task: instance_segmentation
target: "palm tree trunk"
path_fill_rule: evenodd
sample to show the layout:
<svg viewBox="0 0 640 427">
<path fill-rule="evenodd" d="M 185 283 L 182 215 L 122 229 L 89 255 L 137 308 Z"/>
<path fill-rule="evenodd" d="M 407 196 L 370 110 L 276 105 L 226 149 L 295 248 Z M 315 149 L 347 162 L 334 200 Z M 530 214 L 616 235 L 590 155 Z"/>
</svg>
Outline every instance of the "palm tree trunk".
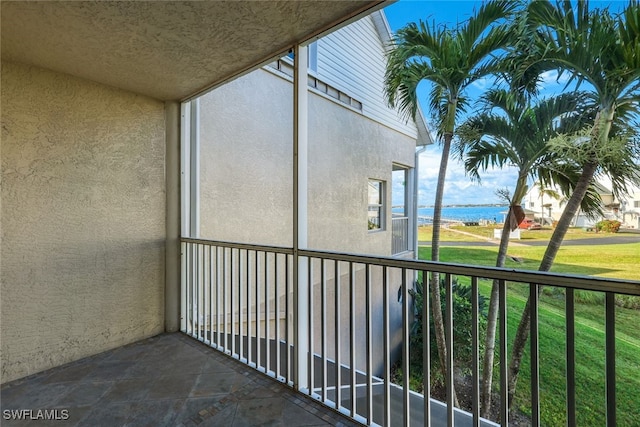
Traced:
<svg viewBox="0 0 640 427">
<path fill-rule="evenodd" d="M 496 339 L 497 321 L 499 310 L 499 288 L 498 281 L 494 280 L 492 286 L 488 310 L 483 367 L 481 402 L 481 416 L 488 419 L 491 409 L 491 404 L 493 371 L 495 356 L 495 345 Z M 516 185 L 513 196 L 510 201 L 509 210 L 502 230 L 500 243 L 496 263 L 496 267 L 503 267 L 506 259 L 511 231 L 512 216 L 515 217 L 514 207 L 520 205 L 527 188 L 527 172 L 528 168 L 521 168 Z"/>
<path fill-rule="evenodd" d="M 482 375 L 481 406 L 481 416 L 488 419 L 491 408 L 492 385 L 496 335 L 499 304 L 499 290 L 498 281 L 494 280 L 492 286 L 488 310 Z M 512 211 L 510 206 L 502 231 L 496 265 L 498 267 L 504 266 L 505 261 L 508 248 L 509 239 L 511 231 L 510 226 L 510 218 Z"/>
<path fill-rule="evenodd" d="M 434 261 L 439 261 L 440 247 L 440 233 L 444 187 L 449 157 L 451 143 L 453 135 L 451 132 L 444 135 L 443 148 L 436 190 L 436 196 L 434 204 L 433 226 L 431 248 L 431 259 Z M 441 305 L 440 290 L 440 281 L 439 274 L 435 272 L 432 275 L 431 285 L 432 313 L 441 371 L 444 378 L 447 378 L 447 354 L 445 332 L 444 324 Z M 453 395 L 454 405 L 459 408 L 455 386 L 452 391 Z M 429 367 L 423 367 L 423 369 L 429 369 Z"/>
<path fill-rule="evenodd" d="M 598 165 L 594 160 L 586 164 L 573 192 L 557 224 L 544 255 L 538 271 L 549 271 L 561 245 L 564 237 L 575 215 L 579 209 L 582 201 L 587 192 Z M 528 298 L 515 336 L 509 368 L 508 389 L 509 397 L 508 399 L 510 407 L 514 397 L 522 358 L 529 335 L 530 317 L 530 302 Z"/>
</svg>

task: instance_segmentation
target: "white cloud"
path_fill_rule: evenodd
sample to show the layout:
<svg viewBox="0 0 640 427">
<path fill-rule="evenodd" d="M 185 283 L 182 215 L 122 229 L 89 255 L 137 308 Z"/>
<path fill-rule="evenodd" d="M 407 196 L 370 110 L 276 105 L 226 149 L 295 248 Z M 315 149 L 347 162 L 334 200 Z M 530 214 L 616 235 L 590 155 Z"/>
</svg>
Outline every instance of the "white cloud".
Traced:
<svg viewBox="0 0 640 427">
<path fill-rule="evenodd" d="M 503 202 L 494 193 L 499 188 L 514 188 L 517 174 L 513 169 L 491 170 L 481 173 L 481 183 L 474 182 L 465 173 L 463 163 L 452 158 L 449 162 L 443 199 L 443 204 L 471 204 L 498 203 Z M 420 155 L 418 195 L 418 204 L 423 205 L 432 205 L 434 202 L 441 155 L 441 148 L 437 146 L 431 146 Z"/>
<path fill-rule="evenodd" d="M 483 91 L 489 87 L 495 84 L 495 79 L 481 78 L 472 82 L 470 86 L 471 86 L 480 90 Z"/>
<path fill-rule="evenodd" d="M 541 81 L 539 84 L 540 90 L 545 90 L 550 89 L 554 86 L 564 86 L 570 78 L 570 74 L 567 72 L 562 73 L 559 77 L 558 70 L 548 70 L 550 71 L 543 72 L 540 76 Z"/>
</svg>

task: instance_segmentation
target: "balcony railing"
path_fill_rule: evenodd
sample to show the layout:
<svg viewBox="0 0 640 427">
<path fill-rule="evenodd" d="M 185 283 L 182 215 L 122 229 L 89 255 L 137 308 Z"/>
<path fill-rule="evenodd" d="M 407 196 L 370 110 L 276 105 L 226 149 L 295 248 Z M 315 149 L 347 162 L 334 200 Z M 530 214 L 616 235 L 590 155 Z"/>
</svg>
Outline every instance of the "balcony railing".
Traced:
<svg viewBox="0 0 640 427">
<path fill-rule="evenodd" d="M 507 291 L 517 286 L 524 286 L 531 301 L 530 358 L 531 387 L 530 408 L 531 425 L 539 427 L 541 400 L 539 346 L 547 332 L 538 321 L 539 291 L 542 286 L 565 290 L 566 417 L 568 425 L 576 425 L 576 382 L 574 290 L 602 291 L 605 296 L 605 355 L 606 401 L 604 410 L 608 427 L 616 425 L 616 358 L 615 295 L 620 294 L 640 296 L 640 282 L 564 275 L 403 259 L 301 250 L 295 253 L 293 249 L 182 238 L 182 330 L 193 337 L 285 383 L 360 422 L 371 425 L 496 425 L 480 417 L 479 317 L 478 308 L 479 281 L 485 279 L 498 280 L 500 297 L 498 350 L 499 366 L 499 423 L 507 426 L 510 414 L 508 402 Z M 424 395 L 410 390 L 409 379 L 410 332 L 414 315 L 410 292 L 417 278 L 428 278 L 431 272 L 440 273 L 444 279 L 447 346 L 445 403 L 431 397 L 429 328 L 423 328 Z M 473 320 L 469 334 L 472 340 L 471 389 L 471 406 L 466 412 L 454 407 L 453 390 L 455 366 L 453 291 L 454 276 L 470 283 Z M 392 365 L 400 355 L 403 382 L 392 383 Z M 429 318 L 429 298 L 424 298 L 422 319 Z"/>
<path fill-rule="evenodd" d="M 409 218 L 402 216 L 393 216 L 392 219 L 392 254 L 397 254 L 408 251 L 410 250 L 409 233 Z"/>
</svg>

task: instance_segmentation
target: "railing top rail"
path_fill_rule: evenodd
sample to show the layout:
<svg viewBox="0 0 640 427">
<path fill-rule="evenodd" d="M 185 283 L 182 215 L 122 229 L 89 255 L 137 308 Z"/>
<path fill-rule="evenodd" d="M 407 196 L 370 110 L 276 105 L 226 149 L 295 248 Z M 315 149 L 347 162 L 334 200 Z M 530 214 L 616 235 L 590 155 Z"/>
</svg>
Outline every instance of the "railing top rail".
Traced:
<svg viewBox="0 0 640 427">
<path fill-rule="evenodd" d="M 269 252 L 293 255 L 293 248 L 289 247 L 274 246 L 233 242 L 201 239 L 181 237 L 181 242 L 206 245 L 211 246 L 218 246 L 231 248 L 265 252 Z"/>
<path fill-rule="evenodd" d="M 640 281 L 597 277 L 589 277 L 576 275 L 493 267 L 476 266 L 452 263 L 384 257 L 369 255 L 358 255 L 334 252 L 310 250 L 300 250 L 298 255 L 310 257 L 365 264 L 372 264 L 394 268 L 403 268 L 415 270 L 476 277 L 490 279 L 502 279 L 514 282 L 530 283 L 579 289 L 599 291 L 609 291 L 617 293 L 640 296 Z"/>
<path fill-rule="evenodd" d="M 532 283 L 569 288 L 597 291 L 608 291 L 621 294 L 640 296 L 640 281 L 609 278 L 580 276 L 576 275 L 492 267 L 477 266 L 421 260 L 417 260 L 368 255 L 363 255 L 335 252 L 304 249 L 298 251 L 299 256 L 349 262 L 415 270 L 476 277 L 490 279 L 501 279 L 513 282 Z M 208 240 L 188 238 L 182 237 L 182 242 L 268 252 L 274 252 L 286 254 L 293 254 L 293 248 Z"/>
</svg>

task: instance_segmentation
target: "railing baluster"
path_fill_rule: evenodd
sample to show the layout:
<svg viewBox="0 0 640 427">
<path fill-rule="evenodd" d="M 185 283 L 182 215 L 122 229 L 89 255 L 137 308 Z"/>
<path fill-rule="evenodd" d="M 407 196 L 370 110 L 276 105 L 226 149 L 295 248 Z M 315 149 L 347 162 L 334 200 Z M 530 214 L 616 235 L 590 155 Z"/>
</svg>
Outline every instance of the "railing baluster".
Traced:
<svg viewBox="0 0 640 427">
<path fill-rule="evenodd" d="M 205 341 L 204 340 L 204 326 L 205 314 L 204 307 L 206 299 L 205 298 L 204 288 L 205 278 L 204 251 L 204 245 L 198 245 L 199 273 L 198 275 L 199 279 L 198 288 L 199 296 L 198 303 L 199 307 L 198 326 L 198 337 L 201 342 Z"/>
<path fill-rule="evenodd" d="M 234 307 L 234 289 L 236 288 L 234 280 L 235 263 L 234 260 L 234 250 L 232 247 L 230 250 L 230 263 L 229 267 L 230 273 L 229 289 L 230 297 L 230 310 L 229 314 L 230 328 L 231 350 L 231 355 L 236 355 L 235 347 L 235 326 L 234 322 L 235 320 L 233 315 Z"/>
<path fill-rule="evenodd" d="M 383 341 L 384 375 L 384 417 L 382 426 L 391 426 L 390 395 L 391 372 L 390 369 L 390 348 L 389 337 L 390 333 L 389 328 L 389 306 L 388 267 L 383 265 L 382 277 L 383 301 Z"/>
<path fill-rule="evenodd" d="M 285 254 L 285 322 L 285 346 L 286 352 L 285 356 L 286 360 L 285 378 L 287 383 L 290 383 L 291 377 L 291 359 L 290 354 L 291 342 L 290 338 L 289 317 L 289 300 L 290 278 L 289 259 L 289 255 Z"/>
<path fill-rule="evenodd" d="M 408 427 L 410 424 L 410 397 L 409 380 L 410 376 L 409 367 L 409 334 L 410 330 L 409 319 L 409 314 L 408 289 L 405 269 L 401 269 L 401 284 L 402 306 L 402 367 L 403 389 L 403 426 Z"/>
<path fill-rule="evenodd" d="M 239 344 L 238 346 L 239 350 L 238 352 L 239 360 L 242 360 L 244 356 L 243 336 L 242 307 L 242 297 L 243 267 L 242 269 L 243 263 L 242 262 L 244 250 L 238 249 L 238 287 L 237 285 L 238 293 L 238 336 Z"/>
<path fill-rule="evenodd" d="M 255 318 L 256 328 L 255 326 L 256 334 L 256 369 L 260 370 L 261 362 L 261 350 L 262 348 L 260 340 L 260 314 L 261 316 L 260 307 L 260 283 L 259 279 L 260 275 L 260 260 L 259 253 L 260 252 L 256 251 L 255 258 L 256 267 L 255 268 L 255 298 L 256 314 Z"/>
<path fill-rule="evenodd" d="M 566 407 L 567 413 L 567 425 L 570 427 L 576 426 L 576 420 L 575 369 L 575 318 L 574 293 L 574 289 L 566 289 L 565 313 L 566 325 L 566 381 L 567 403 Z"/>
<path fill-rule="evenodd" d="M 247 282 L 246 280 L 247 289 L 246 287 L 247 299 L 246 315 L 247 329 L 247 363 L 250 364 L 252 363 L 252 337 L 251 314 L 252 310 L 251 305 L 251 276 L 252 278 L 251 269 L 251 251 L 247 250 L 246 274 Z"/>
<path fill-rule="evenodd" d="M 187 333 L 187 328 L 186 319 L 188 316 L 187 289 L 188 289 L 187 276 L 188 269 L 187 256 L 187 252 L 189 244 L 185 242 L 181 242 L 181 282 L 180 299 L 181 297 L 180 306 L 181 309 L 180 314 L 180 328 L 182 332 Z"/>
<path fill-rule="evenodd" d="M 479 340 L 478 309 L 479 311 L 478 302 L 479 295 L 478 288 L 478 277 L 474 276 L 471 279 L 472 327 L 472 344 L 473 348 L 472 373 L 472 396 L 473 401 L 472 408 L 472 423 L 473 427 L 480 427 L 480 395 L 479 384 L 480 380 L 479 369 Z"/>
<path fill-rule="evenodd" d="M 351 261 L 349 264 L 349 288 L 350 296 L 349 294 L 350 307 L 349 311 L 350 315 L 349 325 L 350 347 L 350 377 L 351 375 L 350 383 L 351 389 L 350 393 L 351 403 L 351 417 L 354 418 L 356 414 L 356 365 L 355 342 L 355 280 L 354 265 Z"/>
<path fill-rule="evenodd" d="M 310 258 L 308 268 L 308 323 L 309 327 L 308 342 L 308 358 L 309 388 L 309 395 L 313 397 L 315 386 L 315 364 L 313 348 L 314 334 L 314 329 L 313 318 L 314 314 L 313 307 L 313 271 L 314 259 Z"/>
<path fill-rule="evenodd" d="M 325 260 L 321 259 L 320 271 L 321 279 L 320 277 L 321 289 L 321 306 L 320 310 L 321 322 L 321 357 L 322 399 L 324 402 L 327 398 L 327 378 L 326 335 L 326 287 L 325 264 Z"/>
<path fill-rule="evenodd" d="M 186 248 L 185 255 L 185 262 L 188 267 L 188 269 L 185 275 L 186 280 L 185 283 L 185 325 L 185 332 L 189 335 L 191 335 L 191 323 L 193 315 L 193 309 L 191 300 L 192 286 L 192 277 L 193 273 L 192 256 L 193 244 L 189 244 Z"/>
<path fill-rule="evenodd" d="M 265 328 L 265 371 L 267 374 L 271 370 L 270 349 L 270 331 L 269 324 L 270 320 L 269 299 L 269 284 L 268 252 L 265 251 L 264 262 L 264 292 L 265 304 L 264 308 Z"/>
<path fill-rule="evenodd" d="M 606 419 L 607 427 L 612 427 L 616 426 L 616 359 L 615 324 L 615 293 L 611 292 L 605 292 L 605 354 L 606 386 Z"/>
<path fill-rule="evenodd" d="M 215 249 L 216 263 L 216 325 L 217 345 L 220 350 L 221 346 L 221 335 L 220 312 L 221 299 L 220 276 L 221 271 L 220 258 L 220 247 L 216 245 Z"/>
<path fill-rule="evenodd" d="M 532 427 L 540 427 L 540 411 L 539 380 L 539 314 L 538 310 L 539 304 L 539 296 L 538 292 L 539 286 L 536 284 L 530 284 L 529 287 L 530 292 L 529 296 L 530 306 L 530 343 L 531 387 L 531 397 Z"/>
<path fill-rule="evenodd" d="M 195 311 L 194 320 L 194 336 L 197 340 L 201 341 L 200 332 L 200 317 L 201 315 L 200 310 L 201 294 L 200 290 L 201 274 L 200 249 L 201 245 L 197 244 L 195 247 L 195 263 L 194 286 L 194 313 Z"/>
<path fill-rule="evenodd" d="M 368 424 L 373 423 L 373 417 L 372 374 L 372 342 L 371 319 L 371 268 L 370 264 L 365 264 L 365 309 L 366 349 L 366 361 L 367 387 L 366 391 L 367 401 L 367 410 L 366 419 Z"/>
<path fill-rule="evenodd" d="M 278 274 L 278 254 L 274 252 L 274 296 L 275 338 L 275 375 L 276 379 L 281 379 L 281 372 L 280 365 L 281 361 L 280 346 L 280 322 L 279 299 Z"/>
<path fill-rule="evenodd" d="M 423 286 L 422 295 L 423 303 L 422 316 L 423 322 L 422 327 L 423 349 L 423 388 L 424 392 L 423 409 L 423 424 L 426 427 L 431 425 L 431 408 L 430 401 L 431 397 L 430 390 L 430 354 L 431 350 L 430 343 L 430 323 L 429 319 L 430 305 L 429 289 L 430 285 L 430 276 L 428 271 L 422 271 L 422 278 Z"/>
<path fill-rule="evenodd" d="M 500 406 L 500 415 L 501 425 L 505 426 L 508 425 L 508 416 L 509 412 L 508 405 L 508 369 L 507 346 L 507 305 L 506 284 L 505 280 L 498 280 L 499 292 L 499 313 L 500 335 Z"/>
<path fill-rule="evenodd" d="M 342 405 L 341 400 L 341 370 L 340 357 L 341 347 L 340 342 L 341 332 L 340 328 L 341 322 L 341 310 L 340 285 L 341 279 L 340 274 L 340 262 L 336 260 L 335 267 L 335 323 L 335 365 L 336 409 L 340 409 Z"/>
<path fill-rule="evenodd" d="M 445 304 L 446 352 L 446 368 L 447 376 L 446 380 L 447 398 L 447 426 L 454 426 L 454 376 L 453 372 L 454 368 L 453 347 L 453 303 L 452 278 L 451 274 L 445 274 Z"/>
<path fill-rule="evenodd" d="M 203 246 L 203 261 L 204 279 L 203 283 L 204 305 L 203 333 L 204 337 L 204 342 L 209 345 L 210 343 L 210 333 L 208 333 L 211 314 L 211 308 L 210 303 L 211 299 L 210 276 L 209 274 L 210 270 L 210 246 Z"/>
<path fill-rule="evenodd" d="M 229 330 L 227 326 L 228 300 L 228 291 L 227 268 L 227 248 L 222 248 L 222 276 L 223 284 L 222 282 L 223 292 L 223 338 L 224 336 L 223 346 L 225 353 L 229 354 Z"/>
</svg>

